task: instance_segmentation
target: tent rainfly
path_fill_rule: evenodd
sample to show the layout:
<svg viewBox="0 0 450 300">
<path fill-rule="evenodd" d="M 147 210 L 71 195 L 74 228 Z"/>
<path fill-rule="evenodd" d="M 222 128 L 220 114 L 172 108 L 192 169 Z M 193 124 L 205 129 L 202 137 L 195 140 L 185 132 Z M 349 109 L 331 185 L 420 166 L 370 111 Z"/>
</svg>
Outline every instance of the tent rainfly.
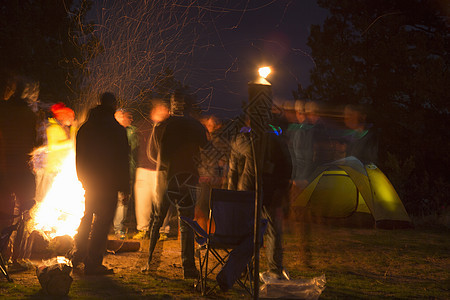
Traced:
<svg viewBox="0 0 450 300">
<path fill-rule="evenodd" d="M 374 164 L 364 165 L 356 157 L 348 157 L 320 167 L 316 172 L 316 177 L 295 200 L 293 206 L 299 208 L 304 212 L 304 216 L 308 216 L 317 219 L 339 220 L 344 222 L 358 216 L 368 217 L 373 225 L 373 221 L 377 228 L 383 228 L 387 229 L 412 227 L 411 221 L 396 191 L 385 175 Z"/>
</svg>

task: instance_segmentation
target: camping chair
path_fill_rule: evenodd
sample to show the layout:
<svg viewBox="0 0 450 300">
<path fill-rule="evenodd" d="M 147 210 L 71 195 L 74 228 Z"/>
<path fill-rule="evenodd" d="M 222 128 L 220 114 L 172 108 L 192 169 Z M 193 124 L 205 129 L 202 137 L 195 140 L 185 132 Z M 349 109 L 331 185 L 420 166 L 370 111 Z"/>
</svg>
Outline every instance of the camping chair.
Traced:
<svg viewBox="0 0 450 300">
<path fill-rule="evenodd" d="M 7 282 L 11 282 L 13 281 L 10 277 L 7 269 L 6 264 L 2 255 L 3 250 L 6 248 L 9 242 L 11 234 L 15 231 L 21 226 L 23 225 L 23 214 L 19 215 L 21 216 L 12 216 L 8 215 L 5 217 L 1 216 L 3 217 L 1 218 L 10 219 L 17 217 L 20 217 L 18 221 L 14 224 L 6 227 L 7 228 L 2 229 L 0 233 L 0 273 L 9 281 Z"/>
<path fill-rule="evenodd" d="M 225 190 L 212 188 L 210 198 L 209 228 L 207 233 L 195 220 L 184 217 L 179 217 L 184 221 L 194 230 L 197 242 L 200 247 L 197 252 L 199 262 L 200 272 L 199 279 L 196 286 L 200 288 L 202 295 L 210 294 L 218 285 L 217 281 L 212 288 L 208 290 L 207 285 L 207 279 L 219 266 L 223 266 L 227 261 L 231 251 L 241 244 L 244 239 L 251 238 L 253 241 L 254 228 L 255 192 Z M 236 282 L 242 287 L 251 295 L 253 294 L 252 279 L 252 260 L 247 265 L 247 270 L 244 275 Z M 261 240 L 266 228 L 267 220 L 263 220 L 260 233 Z M 212 265 L 209 258 L 210 254 L 218 261 Z M 215 232 L 211 234 L 212 222 L 215 223 Z"/>
</svg>

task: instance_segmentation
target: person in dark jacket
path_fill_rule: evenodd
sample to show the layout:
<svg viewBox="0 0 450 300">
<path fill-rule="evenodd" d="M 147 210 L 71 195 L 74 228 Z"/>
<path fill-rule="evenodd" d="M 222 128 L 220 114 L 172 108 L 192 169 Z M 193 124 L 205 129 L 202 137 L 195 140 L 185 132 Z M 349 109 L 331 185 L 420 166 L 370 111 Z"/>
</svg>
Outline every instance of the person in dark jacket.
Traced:
<svg viewBox="0 0 450 300">
<path fill-rule="evenodd" d="M 85 269 L 85 274 L 110 274 L 114 271 L 105 267 L 102 263 L 104 253 L 106 249 L 107 235 L 113 220 L 117 204 L 119 191 L 127 196 L 130 192 L 129 177 L 129 145 L 125 128 L 118 123 L 114 116 L 117 104 L 115 96 L 110 93 L 103 93 L 100 99 L 101 104 L 90 111 L 88 119 L 80 128 L 76 137 L 76 163 L 77 175 L 85 190 L 85 212 L 75 237 L 75 249 L 72 261 L 74 268 L 84 261 Z M 93 223 L 93 214 L 96 218 Z"/>
<path fill-rule="evenodd" d="M 14 94 L 6 101 L 1 100 L 0 107 L 0 134 L 1 138 L 0 147 L 0 230 L 13 223 L 13 215 L 25 213 L 25 217 L 29 216 L 26 212 L 34 206 L 35 202 L 35 180 L 34 175 L 29 164 L 30 158 L 30 154 L 36 145 L 36 135 L 37 117 L 28 104 L 29 99 L 26 98 L 27 83 L 25 79 L 21 78 L 14 79 Z M 11 258 L 13 263 L 13 267 L 19 266 L 25 257 L 27 233 L 23 226 L 20 226 L 14 239 Z M 9 260 L 9 252 L 4 259 Z"/>
<path fill-rule="evenodd" d="M 163 185 L 166 189 L 171 178 L 176 175 L 182 173 L 190 173 L 192 177 L 191 183 L 194 185 L 198 183 L 198 161 L 200 153 L 200 148 L 206 145 L 207 141 L 206 131 L 202 124 L 198 121 L 189 116 L 189 110 L 188 106 L 181 102 L 177 104 L 178 109 L 181 105 L 184 109 L 183 116 L 174 115 L 174 111 L 171 112 L 171 116 L 160 124 L 158 132 L 155 132 L 155 141 L 160 145 L 158 162 L 157 166 L 158 174 L 158 185 Z M 195 266 L 194 255 L 194 234 L 191 228 L 185 222 L 180 222 L 180 231 L 182 263 L 184 278 L 198 278 L 198 272 Z M 142 270 L 145 271 L 149 269 L 155 247 L 160 235 L 159 230 L 162 225 L 168 209 L 170 205 L 170 200 L 165 192 L 159 199 L 159 203 L 154 203 L 151 211 L 149 228 L 150 234 L 149 256 L 148 265 Z M 194 218 L 194 206 L 184 207 L 182 205 L 177 207 L 179 215 Z M 175 103 L 170 105 L 174 107 Z"/>
<path fill-rule="evenodd" d="M 263 198 L 262 217 L 268 220 L 267 230 L 265 235 L 266 239 L 265 245 L 269 271 L 272 275 L 280 279 L 285 278 L 289 279 L 289 275 L 283 266 L 282 231 L 282 212 L 281 208 L 283 201 L 286 201 L 290 178 L 292 171 L 292 164 L 287 145 L 282 135 L 281 129 L 274 126 L 269 126 L 270 131 L 265 133 L 267 142 L 265 146 L 264 163 L 262 171 L 262 192 Z M 232 143 L 231 148 L 231 154 L 229 163 L 228 182 L 228 189 L 242 191 L 256 191 L 256 185 L 255 168 L 254 157 L 252 147 L 252 135 L 250 127 L 244 127 Z M 217 275 L 217 280 L 222 290 L 227 290 L 232 287 L 237 278 L 245 267 L 245 264 L 229 261 Z M 250 248 L 245 251 L 250 254 L 252 250 Z"/>
</svg>

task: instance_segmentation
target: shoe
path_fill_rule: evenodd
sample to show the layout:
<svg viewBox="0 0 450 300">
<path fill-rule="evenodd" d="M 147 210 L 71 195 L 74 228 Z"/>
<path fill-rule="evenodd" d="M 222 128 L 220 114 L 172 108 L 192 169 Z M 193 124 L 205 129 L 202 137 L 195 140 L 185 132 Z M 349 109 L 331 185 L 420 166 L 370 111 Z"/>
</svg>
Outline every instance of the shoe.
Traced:
<svg viewBox="0 0 450 300">
<path fill-rule="evenodd" d="M 140 231 L 132 237 L 134 238 L 132 239 L 141 240 L 146 239 L 148 235 L 148 231 L 143 230 L 141 231 Z"/>
<path fill-rule="evenodd" d="M 124 232 L 122 231 L 119 231 L 115 232 L 116 239 L 117 238 L 121 240 L 124 240 L 126 236 Z"/>
<path fill-rule="evenodd" d="M 270 270 L 260 274 L 260 278 L 263 273 L 265 276 L 279 280 L 290 280 L 290 276 L 288 272 L 285 268 L 281 268 L 280 270 Z"/>
<path fill-rule="evenodd" d="M 150 264 L 148 263 L 143 267 L 142 266 L 141 271 L 142 273 L 146 273 L 150 272 Z"/>
<path fill-rule="evenodd" d="M 168 237 L 166 233 L 160 233 L 159 241 L 165 241 L 169 238 Z"/>
<path fill-rule="evenodd" d="M 97 265 L 99 266 L 86 266 L 84 271 L 85 275 L 109 275 L 114 274 L 114 270 L 106 267 L 107 266 L 101 265 Z"/>
<path fill-rule="evenodd" d="M 199 271 L 194 267 L 194 268 L 185 269 L 183 270 L 184 274 L 184 279 L 198 279 L 199 275 Z"/>
</svg>

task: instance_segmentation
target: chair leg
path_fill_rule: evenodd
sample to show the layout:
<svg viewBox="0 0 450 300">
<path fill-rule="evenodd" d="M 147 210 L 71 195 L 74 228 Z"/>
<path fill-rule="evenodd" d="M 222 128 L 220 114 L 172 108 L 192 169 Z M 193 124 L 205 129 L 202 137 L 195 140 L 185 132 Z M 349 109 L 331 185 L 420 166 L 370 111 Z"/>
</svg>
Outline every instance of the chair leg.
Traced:
<svg viewBox="0 0 450 300">
<path fill-rule="evenodd" d="M 9 282 L 13 282 L 13 281 L 10 277 L 7 271 L 5 263 L 3 258 L 0 252 L 0 270 L 1 272 L 5 277 L 8 281 Z"/>
</svg>

